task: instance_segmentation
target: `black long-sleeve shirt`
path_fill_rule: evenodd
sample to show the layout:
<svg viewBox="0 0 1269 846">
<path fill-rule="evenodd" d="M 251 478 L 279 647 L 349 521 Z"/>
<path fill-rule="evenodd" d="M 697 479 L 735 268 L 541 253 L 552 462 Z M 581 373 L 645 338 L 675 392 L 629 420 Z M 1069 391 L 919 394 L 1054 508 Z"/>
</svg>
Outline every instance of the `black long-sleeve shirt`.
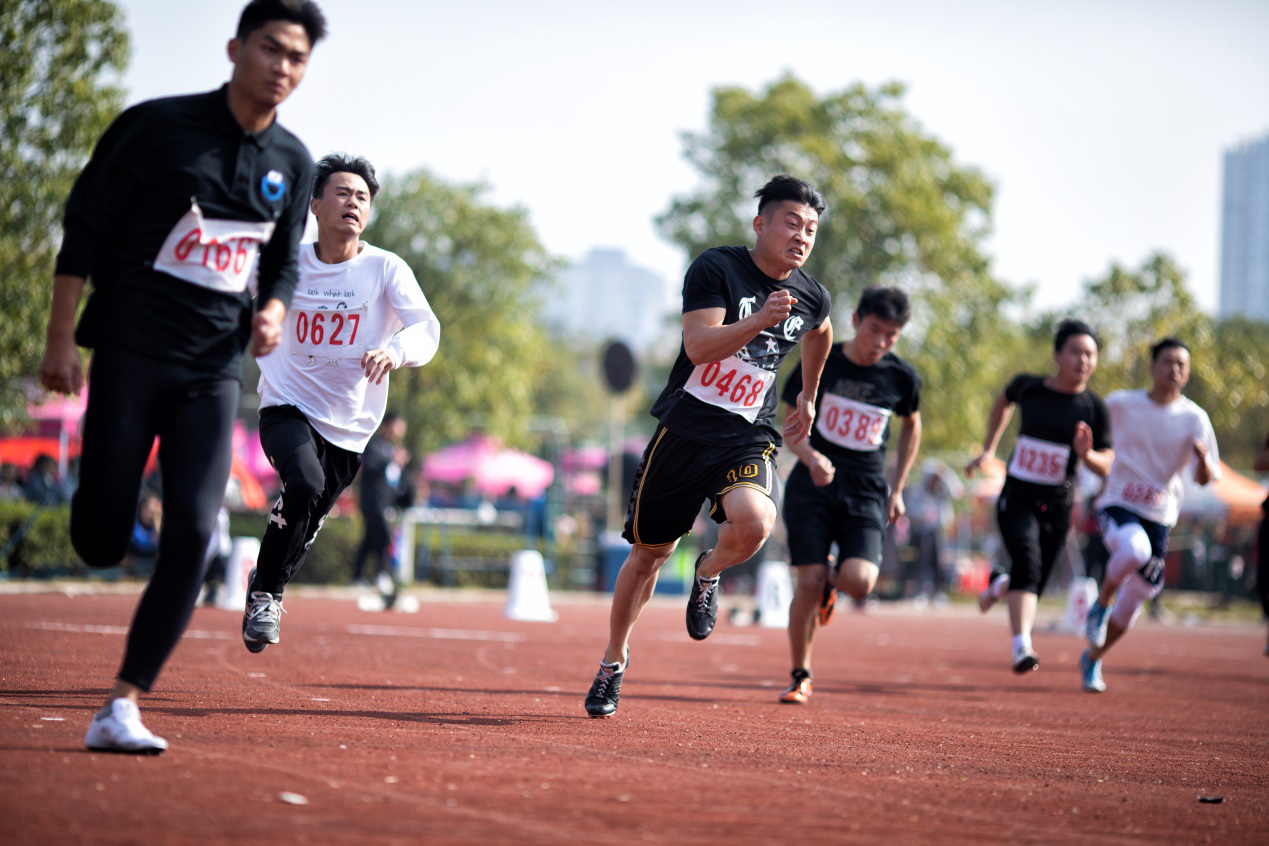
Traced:
<svg viewBox="0 0 1269 846">
<path fill-rule="evenodd" d="M 151 357 L 238 378 L 242 354 L 250 338 L 251 301 L 245 282 L 259 248 L 259 302 L 277 298 L 288 304 L 298 275 L 297 248 L 305 226 L 314 161 L 300 140 L 276 122 L 259 133 L 246 133 L 229 110 L 226 86 L 213 92 L 147 101 L 125 110 L 103 135 L 70 194 L 65 211 L 63 243 L 57 261 L 57 273 L 90 278 L 93 287 L 76 331 L 76 341 L 84 347 L 124 347 Z"/>
</svg>

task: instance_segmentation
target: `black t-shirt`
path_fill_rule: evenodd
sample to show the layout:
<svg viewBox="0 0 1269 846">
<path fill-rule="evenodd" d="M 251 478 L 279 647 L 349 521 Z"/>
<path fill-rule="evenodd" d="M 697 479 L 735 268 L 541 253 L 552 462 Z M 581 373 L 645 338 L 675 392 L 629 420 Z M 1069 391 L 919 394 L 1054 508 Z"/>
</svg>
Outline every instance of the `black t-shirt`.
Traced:
<svg viewBox="0 0 1269 846">
<path fill-rule="evenodd" d="M 774 377 L 785 357 L 806 333 L 819 327 L 829 314 L 832 299 L 823 285 L 798 269 L 785 280 L 770 279 L 756 266 L 747 247 L 721 247 L 709 249 L 696 258 L 684 276 L 683 313 L 710 308 L 725 308 L 724 325 L 736 322 L 761 309 L 772 292 L 786 289 L 798 300 L 784 323 L 764 330 L 727 361 L 694 366 L 682 345 L 666 387 L 650 411 L 667 429 L 689 440 L 715 445 L 742 445 L 748 443 L 782 443 L 774 424 L 777 401 Z"/>
<path fill-rule="evenodd" d="M 811 446 L 830 459 L 837 472 L 854 476 L 884 477 L 885 450 L 888 440 L 891 413 L 907 418 L 919 410 L 922 381 L 913 367 L 897 355 L 888 352 L 874 366 L 860 366 L 851 361 L 839 343 L 831 349 L 823 371 L 816 400 L 816 416 L 810 435 Z M 782 400 L 794 406 L 802 389 L 802 375 L 800 362 L 785 383 Z"/>
<path fill-rule="evenodd" d="M 1009 479 L 1046 487 L 1067 484 L 1076 473 L 1078 458 L 1072 446 L 1078 421 L 1086 423 L 1091 429 L 1093 450 L 1102 450 L 1111 447 L 1111 436 L 1108 413 L 1100 397 L 1088 390 L 1073 395 L 1055 390 L 1044 385 L 1044 377 L 1030 374 L 1018 374 L 1005 389 L 1005 398 L 1019 407 L 1021 418 L 1018 441 L 1010 455 L 1007 474 Z"/>
<path fill-rule="evenodd" d="M 64 221 L 65 236 L 57 262 L 57 273 L 91 278 L 92 288 L 75 336 L 83 347 L 121 346 L 158 359 L 239 377 L 242 353 L 250 337 L 251 297 L 244 288 L 258 247 L 259 301 L 277 298 L 288 304 L 298 275 L 298 245 L 305 225 L 313 170 L 312 157 L 301 142 L 276 122 L 260 133 L 245 133 L 228 108 L 226 87 L 207 93 L 147 101 L 125 110 L 103 135 L 68 198 Z"/>
</svg>

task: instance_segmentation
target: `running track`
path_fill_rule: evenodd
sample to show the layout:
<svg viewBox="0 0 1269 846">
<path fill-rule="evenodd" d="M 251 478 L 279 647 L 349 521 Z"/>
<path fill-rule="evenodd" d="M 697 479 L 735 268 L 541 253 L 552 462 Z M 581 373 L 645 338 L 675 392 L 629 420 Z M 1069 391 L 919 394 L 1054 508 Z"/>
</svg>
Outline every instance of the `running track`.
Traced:
<svg viewBox="0 0 1269 846">
<path fill-rule="evenodd" d="M 1144 623 L 1121 644 L 1106 665 L 1107 694 L 1084 694 L 1077 683 L 1078 638 L 1058 632 L 1036 634 L 1042 669 L 1021 679 L 1009 673 L 1003 608 L 984 618 L 966 611 L 923 614 L 891 608 L 872 616 L 840 613 L 817 641 L 817 690 L 807 707 L 776 703 L 788 675 L 784 632 L 720 624 L 710 641 L 695 644 L 684 634 L 680 601 L 653 600 L 640 622 L 618 717 L 588 720 L 580 705 L 607 635 L 604 597 L 555 597 L 558 623 L 519 623 L 503 619 L 498 594 L 424 594 L 420 614 L 363 613 L 348 599 L 302 594 L 288 599 L 281 644 L 253 657 L 241 645 L 235 613 L 201 608 L 142 714 L 172 748 L 158 759 L 96 754 L 81 748 L 83 731 L 118 665 L 135 595 L 0 595 L 0 839 L 9 844 L 179 844 L 658 843 L 1263 843 L 1269 822 L 1269 670 L 1261 627 L 1249 624 L 1191 628 Z"/>
</svg>

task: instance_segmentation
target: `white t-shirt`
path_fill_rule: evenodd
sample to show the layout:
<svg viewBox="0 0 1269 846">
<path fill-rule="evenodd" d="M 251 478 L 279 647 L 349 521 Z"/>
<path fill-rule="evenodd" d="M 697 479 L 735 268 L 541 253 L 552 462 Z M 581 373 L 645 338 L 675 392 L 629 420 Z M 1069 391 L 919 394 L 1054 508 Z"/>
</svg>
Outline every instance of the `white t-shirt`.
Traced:
<svg viewBox="0 0 1269 846">
<path fill-rule="evenodd" d="M 262 373 L 258 387 L 261 408 L 284 405 L 296 406 L 325 440 L 341 448 L 360 454 L 382 420 L 386 407 L 389 378 L 376 385 L 367 378 L 361 363 L 362 353 L 386 348 L 398 368 L 425 365 L 437 352 L 441 327 L 409 266 L 395 254 L 362 242 L 360 253 L 350 261 L 329 265 L 317 259 L 312 242 L 299 247 L 299 278 L 283 327 L 283 340 L 271 354 L 256 359 Z"/>
<path fill-rule="evenodd" d="M 1206 443 L 1208 464 L 1213 480 L 1221 476 L 1217 445 L 1208 414 L 1184 395 L 1164 406 L 1150 399 L 1145 389 L 1112 392 L 1105 400 L 1110 416 L 1114 447 L 1114 460 L 1103 495 L 1096 502 L 1098 508 L 1120 506 L 1146 519 L 1168 526 L 1176 525 L 1183 486 L 1181 475 L 1188 467 L 1193 474 L 1198 466 L 1192 443 L 1196 440 Z"/>
</svg>

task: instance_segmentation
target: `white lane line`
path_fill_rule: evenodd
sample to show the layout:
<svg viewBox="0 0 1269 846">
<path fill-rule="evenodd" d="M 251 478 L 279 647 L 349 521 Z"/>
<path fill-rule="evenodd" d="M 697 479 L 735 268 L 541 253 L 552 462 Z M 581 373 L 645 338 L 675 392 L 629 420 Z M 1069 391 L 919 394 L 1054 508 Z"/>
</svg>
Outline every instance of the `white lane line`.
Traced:
<svg viewBox="0 0 1269 846">
<path fill-rule="evenodd" d="M 61 631 L 65 632 L 120 635 L 127 635 L 130 630 L 126 627 L 117 626 L 85 625 L 42 621 L 29 624 L 28 628 L 50 631 Z M 233 635 L 224 632 L 200 630 L 187 630 L 182 637 L 194 639 L 225 640 L 233 640 Z"/>
<path fill-rule="evenodd" d="M 382 626 L 351 624 L 346 628 L 349 633 L 372 636 L 389 636 L 419 638 L 465 640 L 511 642 L 522 642 L 526 639 L 523 634 L 506 632 L 497 632 L 474 630 L 454 630 L 450 629 Z"/>
</svg>

